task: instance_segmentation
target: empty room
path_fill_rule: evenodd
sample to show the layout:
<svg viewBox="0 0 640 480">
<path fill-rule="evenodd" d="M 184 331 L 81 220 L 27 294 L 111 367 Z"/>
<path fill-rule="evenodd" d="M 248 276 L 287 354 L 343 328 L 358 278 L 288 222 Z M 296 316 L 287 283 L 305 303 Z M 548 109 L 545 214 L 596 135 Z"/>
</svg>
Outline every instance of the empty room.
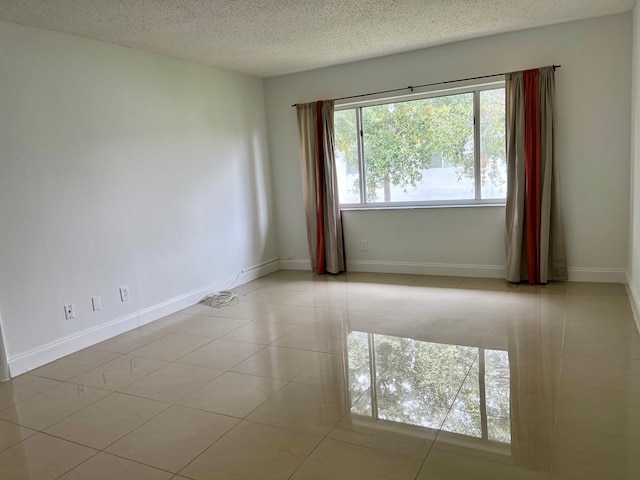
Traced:
<svg viewBox="0 0 640 480">
<path fill-rule="evenodd" d="M 634 0 L 375 0 L 364 2 L 329 0 L 0 0 L 0 478 L 10 480 L 190 479 L 607 480 L 640 479 L 640 8 Z"/>
</svg>

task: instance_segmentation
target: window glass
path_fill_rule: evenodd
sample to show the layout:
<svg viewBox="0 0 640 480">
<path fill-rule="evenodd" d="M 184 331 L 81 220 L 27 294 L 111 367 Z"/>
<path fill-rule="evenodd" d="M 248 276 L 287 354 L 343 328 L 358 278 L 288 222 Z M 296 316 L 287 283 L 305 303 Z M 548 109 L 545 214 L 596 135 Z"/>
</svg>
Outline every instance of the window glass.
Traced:
<svg viewBox="0 0 640 480">
<path fill-rule="evenodd" d="M 357 107 L 335 111 L 336 157 L 340 204 L 424 204 L 471 203 L 483 200 L 504 200 L 506 192 L 505 117 L 505 98 L 504 87 L 490 90 L 477 89 L 465 92 L 420 99 Z M 478 136 L 474 119 L 478 122 Z M 365 171 L 359 171 L 362 164 Z"/>
<path fill-rule="evenodd" d="M 358 142 L 357 143 L 358 133 L 356 118 L 356 109 L 335 111 L 334 118 L 335 152 L 339 197 L 341 203 L 359 203 L 360 201 Z"/>
<path fill-rule="evenodd" d="M 480 92 L 480 146 L 481 182 L 482 198 L 491 199 L 501 199 L 506 198 L 506 178 L 507 174 L 506 163 L 505 130 L 505 89 L 494 89 Z"/>
<path fill-rule="evenodd" d="M 468 199 L 475 198 L 474 183 L 473 106 L 473 93 L 468 93 L 413 101 L 394 103 L 363 108 L 364 160 L 368 203 Z"/>
</svg>

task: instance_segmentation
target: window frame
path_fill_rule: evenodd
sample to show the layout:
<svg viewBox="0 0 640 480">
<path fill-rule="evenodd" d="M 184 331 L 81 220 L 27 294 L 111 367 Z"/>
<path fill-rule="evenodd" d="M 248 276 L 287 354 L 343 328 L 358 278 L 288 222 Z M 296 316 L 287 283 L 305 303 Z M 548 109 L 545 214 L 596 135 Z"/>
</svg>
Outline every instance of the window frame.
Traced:
<svg viewBox="0 0 640 480">
<path fill-rule="evenodd" d="M 441 88 L 392 96 L 377 97 L 372 99 L 356 101 L 337 101 L 334 107 L 335 112 L 356 109 L 356 129 L 358 153 L 360 196 L 360 203 L 340 203 L 340 210 L 382 210 L 428 208 L 457 207 L 486 207 L 495 206 L 504 207 L 506 203 L 506 198 L 481 198 L 480 137 L 480 95 L 481 91 L 504 89 L 507 82 L 503 79 L 488 82 L 476 83 L 470 83 L 445 89 Z M 473 93 L 473 126 L 474 148 L 474 182 L 475 198 L 471 199 L 376 202 L 366 202 L 366 190 L 364 156 L 364 140 L 362 124 L 362 108 L 418 100 L 461 94 Z M 505 148 L 506 146 L 506 130 L 505 132 Z"/>
</svg>

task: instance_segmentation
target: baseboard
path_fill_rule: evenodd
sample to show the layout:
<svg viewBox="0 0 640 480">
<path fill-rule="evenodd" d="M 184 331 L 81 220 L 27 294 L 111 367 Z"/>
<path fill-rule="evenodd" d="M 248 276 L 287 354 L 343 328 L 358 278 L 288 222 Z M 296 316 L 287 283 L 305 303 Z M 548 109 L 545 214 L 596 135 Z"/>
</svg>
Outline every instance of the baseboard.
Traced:
<svg viewBox="0 0 640 480">
<path fill-rule="evenodd" d="M 174 313 L 197 303 L 205 296 L 220 290 L 230 288 L 231 283 L 236 280 L 233 286 L 238 286 L 278 270 L 280 259 L 276 258 L 266 262 L 244 269 L 239 276 L 230 276 L 209 285 L 119 318 L 58 340 L 8 359 L 11 378 L 65 356 Z"/>
<path fill-rule="evenodd" d="M 375 261 L 369 261 L 354 260 L 346 262 L 348 271 L 357 272 L 391 273 L 402 274 L 432 275 L 437 276 L 458 276 L 471 277 L 494 278 L 504 278 L 505 274 L 504 266 L 496 265 L 443 264 L 437 263 Z"/>
<path fill-rule="evenodd" d="M 347 271 L 358 272 L 389 273 L 443 276 L 456 276 L 490 278 L 505 278 L 505 266 L 499 265 L 453 264 L 439 263 L 403 262 L 368 260 L 347 260 Z M 626 278 L 624 269 L 582 268 L 568 268 L 569 281 L 584 282 L 625 283 Z M 310 270 L 310 262 L 307 258 L 298 260 L 280 260 L 278 268 L 288 270 Z"/>
<path fill-rule="evenodd" d="M 181 296 L 173 298 L 161 303 L 139 311 L 140 322 L 139 326 L 141 326 L 181 310 L 197 303 L 209 294 L 222 290 L 228 290 L 241 285 L 278 270 L 279 259 L 275 258 L 266 262 L 244 269 L 239 276 L 230 276 L 200 289 L 193 291 Z"/>
<path fill-rule="evenodd" d="M 279 269 L 284 270 L 294 270 L 311 271 L 311 264 L 309 259 L 298 259 L 294 260 L 279 260 Z"/>
<path fill-rule="evenodd" d="M 87 347 L 118 335 L 139 326 L 139 318 L 138 311 L 125 316 L 52 342 L 13 357 L 8 360 L 10 374 L 12 378 Z"/>
<path fill-rule="evenodd" d="M 615 283 L 626 283 L 626 274 L 624 269 L 614 269 L 592 268 L 569 268 L 568 271 L 569 281 L 576 282 L 592 282 Z"/>
<path fill-rule="evenodd" d="M 629 274 L 627 272 L 626 277 L 626 288 L 631 306 L 635 322 L 639 333 L 640 333 L 640 296 L 638 296 L 638 293 L 633 285 Z"/>
</svg>

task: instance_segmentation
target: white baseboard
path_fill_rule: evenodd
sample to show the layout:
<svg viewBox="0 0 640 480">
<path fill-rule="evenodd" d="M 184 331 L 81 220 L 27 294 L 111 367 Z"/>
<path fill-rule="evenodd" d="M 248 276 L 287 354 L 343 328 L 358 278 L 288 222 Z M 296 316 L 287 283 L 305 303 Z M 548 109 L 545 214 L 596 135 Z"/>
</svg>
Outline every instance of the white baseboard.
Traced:
<svg viewBox="0 0 640 480">
<path fill-rule="evenodd" d="M 284 270 L 294 270 L 311 271 L 311 263 L 309 259 L 298 259 L 294 260 L 279 260 L 279 269 Z"/>
<path fill-rule="evenodd" d="M 347 271 L 353 272 L 389 273 L 446 276 L 460 276 L 494 278 L 503 278 L 505 274 L 503 266 L 462 265 L 454 264 L 436 264 L 412 262 L 370 261 L 353 260 L 347 262 Z M 310 259 L 298 259 L 296 260 L 280 260 L 279 265 L 280 269 L 285 270 L 296 270 L 311 271 Z"/>
<path fill-rule="evenodd" d="M 353 260 L 347 262 L 347 271 L 352 272 L 390 273 L 403 274 L 433 275 L 440 276 L 460 276 L 494 278 L 504 278 L 504 267 L 498 266 L 461 265 L 449 264 L 432 264 L 412 262 L 365 261 Z M 281 260 L 279 264 L 281 270 L 294 270 L 311 271 L 310 259 L 299 259 L 297 260 Z"/>
<path fill-rule="evenodd" d="M 615 283 L 626 283 L 626 274 L 624 269 L 614 269 L 592 268 L 569 268 L 568 271 L 569 281 L 576 282 L 592 282 Z"/>
<path fill-rule="evenodd" d="M 404 262 L 368 260 L 347 260 L 347 270 L 353 272 L 363 272 L 449 276 L 456 276 L 490 278 L 505 278 L 505 267 L 501 265 L 449 264 L 441 263 Z M 584 282 L 625 283 L 626 279 L 625 271 L 621 269 L 581 268 L 569 268 L 569 281 Z M 280 260 L 278 268 L 288 270 L 310 270 L 310 259 L 299 259 L 297 260 Z"/>
<path fill-rule="evenodd" d="M 55 360 L 132 329 L 138 327 L 138 312 L 128 315 L 49 343 L 11 358 L 8 361 L 10 373 L 12 378 Z"/>
<path fill-rule="evenodd" d="M 633 284 L 629 272 L 626 275 L 626 288 L 631 306 L 635 322 L 639 333 L 640 333 L 640 297 Z"/>
<path fill-rule="evenodd" d="M 360 272 L 391 273 L 445 276 L 456 276 L 490 278 L 505 278 L 505 267 L 501 265 L 450 264 L 410 262 L 363 261 L 347 261 L 347 271 Z M 621 269 L 575 268 L 568 268 L 569 281 L 582 282 L 625 283 L 625 271 Z"/>
<path fill-rule="evenodd" d="M 457 276 L 472 277 L 495 278 L 504 278 L 505 274 L 505 270 L 503 266 L 499 265 L 482 265 L 450 264 L 411 262 L 371 261 L 352 260 L 347 262 L 347 270 L 353 272 L 363 272 L 386 273 L 426 275 L 443 276 Z"/>
<path fill-rule="evenodd" d="M 207 295 L 223 289 L 227 289 L 237 276 L 233 275 L 201 288 L 173 298 L 166 301 L 137 311 L 128 315 L 77 333 L 23 353 L 8 360 L 11 378 L 55 360 L 138 327 L 159 319 L 195 304 Z M 280 259 L 276 258 L 243 270 L 233 286 L 238 286 L 278 270 Z"/>
</svg>

